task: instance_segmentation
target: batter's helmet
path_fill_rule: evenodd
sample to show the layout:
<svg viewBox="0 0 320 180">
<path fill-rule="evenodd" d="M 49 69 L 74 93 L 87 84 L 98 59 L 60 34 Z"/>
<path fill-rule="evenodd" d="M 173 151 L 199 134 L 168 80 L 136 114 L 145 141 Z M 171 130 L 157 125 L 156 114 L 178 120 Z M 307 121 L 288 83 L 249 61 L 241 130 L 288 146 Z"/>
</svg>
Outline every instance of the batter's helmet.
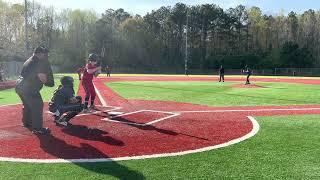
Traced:
<svg viewBox="0 0 320 180">
<path fill-rule="evenodd" d="M 72 77 L 68 76 L 63 76 L 60 80 L 61 84 L 64 86 L 70 86 L 68 87 L 73 86 L 74 80 Z"/>
<path fill-rule="evenodd" d="M 88 56 L 89 61 L 98 61 L 98 55 L 94 53 L 89 54 L 89 58 Z"/>
</svg>

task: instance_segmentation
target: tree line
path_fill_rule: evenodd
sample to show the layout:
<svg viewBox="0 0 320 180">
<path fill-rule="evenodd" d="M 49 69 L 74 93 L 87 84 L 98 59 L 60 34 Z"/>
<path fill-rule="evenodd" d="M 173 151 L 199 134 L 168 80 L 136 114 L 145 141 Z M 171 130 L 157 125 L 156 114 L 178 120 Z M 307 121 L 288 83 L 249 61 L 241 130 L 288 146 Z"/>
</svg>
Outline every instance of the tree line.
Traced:
<svg viewBox="0 0 320 180">
<path fill-rule="evenodd" d="M 246 65 L 259 69 L 281 67 L 319 67 L 320 61 L 320 12 L 311 9 L 301 14 L 297 14 L 293 11 L 286 15 L 282 13 L 275 15 L 264 15 L 259 7 L 247 8 L 241 5 L 225 10 L 214 4 L 206 4 L 190 6 L 179 2 L 173 6 L 164 6 L 150 12 L 143 16 L 130 14 L 123 9 L 107 9 L 104 13 L 100 14 L 92 10 L 75 10 L 65 9 L 58 11 L 51 7 L 45 7 L 36 3 L 28 2 L 27 14 L 28 26 L 24 26 L 24 5 L 16 4 L 9 4 L 0 0 L 0 61 L 9 60 L 25 59 L 34 47 L 41 45 L 50 48 L 50 60 L 63 71 L 72 71 L 84 64 L 87 56 L 91 51 L 101 55 L 101 63 L 124 72 L 171 72 L 176 73 L 184 71 L 186 57 L 188 69 L 198 69 L 203 70 L 217 68 L 222 64 L 227 68 L 242 68 Z M 28 49 L 25 48 L 24 33 L 26 27 L 28 31 Z"/>
</svg>

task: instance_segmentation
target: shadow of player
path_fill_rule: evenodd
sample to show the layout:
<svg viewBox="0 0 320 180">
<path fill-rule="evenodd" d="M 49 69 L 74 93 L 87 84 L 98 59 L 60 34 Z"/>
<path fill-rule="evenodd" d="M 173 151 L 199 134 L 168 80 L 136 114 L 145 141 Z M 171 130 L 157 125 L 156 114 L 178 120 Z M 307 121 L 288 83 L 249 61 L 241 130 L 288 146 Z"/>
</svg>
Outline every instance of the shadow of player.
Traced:
<svg viewBox="0 0 320 180">
<path fill-rule="evenodd" d="M 82 160 L 83 159 L 111 158 L 107 155 L 89 144 L 81 143 L 79 147 L 68 144 L 64 141 L 53 136 L 54 135 L 48 134 L 50 135 L 39 135 L 37 136 L 40 142 L 40 147 L 47 153 L 57 158 L 62 159 L 76 159 L 80 156 Z M 145 177 L 139 172 L 131 170 L 127 167 L 120 164 L 115 161 L 109 161 L 111 162 L 91 163 L 83 163 L 71 162 L 80 167 L 93 172 L 97 173 L 111 176 L 115 177 L 119 179 L 145 179 Z"/>
<path fill-rule="evenodd" d="M 127 125 L 143 130 L 152 131 L 156 131 L 163 134 L 174 136 L 180 135 L 187 136 L 193 138 L 195 138 L 201 140 L 210 141 L 210 140 L 205 138 L 199 137 L 196 136 L 183 133 L 178 133 L 174 131 L 170 130 L 164 129 L 159 128 L 152 125 L 136 124 L 135 123 L 137 122 L 131 121 L 122 117 L 114 117 L 113 119 L 111 115 L 111 119 L 114 120 L 125 123 L 127 123 Z"/>
<path fill-rule="evenodd" d="M 71 136 L 79 137 L 80 138 L 86 140 L 94 141 L 98 141 L 103 142 L 110 145 L 119 146 L 124 146 L 125 144 L 120 140 L 118 140 L 109 136 L 106 136 L 107 132 L 99 129 L 93 128 L 88 128 L 87 126 L 79 125 L 71 125 L 66 128 L 62 129 L 62 133 L 63 132 Z"/>
<path fill-rule="evenodd" d="M 156 131 L 160 133 L 174 136 L 178 135 L 179 134 L 173 131 L 159 128 L 158 128 L 152 125 L 146 125 L 138 124 L 137 122 L 131 121 L 122 117 L 118 117 L 112 118 L 112 117 L 111 115 L 112 120 L 115 120 L 120 122 L 127 123 L 127 125 L 135 127 L 142 130 Z"/>
</svg>

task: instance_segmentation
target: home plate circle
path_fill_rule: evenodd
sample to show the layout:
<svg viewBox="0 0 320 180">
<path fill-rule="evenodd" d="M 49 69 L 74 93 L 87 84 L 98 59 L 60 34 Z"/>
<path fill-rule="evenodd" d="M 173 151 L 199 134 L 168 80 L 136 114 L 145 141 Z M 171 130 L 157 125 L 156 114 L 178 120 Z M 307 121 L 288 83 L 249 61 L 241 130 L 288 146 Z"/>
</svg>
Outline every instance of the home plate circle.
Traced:
<svg viewBox="0 0 320 180">
<path fill-rule="evenodd" d="M 27 129 L 21 126 L 21 118 L 22 105 L 9 105 L 7 106 L 0 106 L 0 114 L 2 114 L 0 121 L 0 161 L 44 163 L 81 162 L 96 162 L 150 158 L 182 155 L 210 150 L 223 147 L 240 142 L 253 136 L 259 131 L 259 124 L 251 117 L 240 117 L 232 113 L 216 113 L 212 112 L 200 113 L 173 113 L 164 111 L 146 110 L 137 111 L 133 113 L 123 110 L 125 113 L 118 111 L 103 112 L 75 117 L 67 128 L 56 127 L 51 114 L 44 113 L 44 124 L 51 129 L 51 135 L 37 135 L 33 134 Z M 109 113 L 118 117 L 113 120 L 125 123 L 117 123 L 101 120 L 107 118 Z M 167 108 L 182 107 L 179 103 L 165 102 Z M 197 109 L 198 105 L 189 105 L 188 109 Z"/>
</svg>

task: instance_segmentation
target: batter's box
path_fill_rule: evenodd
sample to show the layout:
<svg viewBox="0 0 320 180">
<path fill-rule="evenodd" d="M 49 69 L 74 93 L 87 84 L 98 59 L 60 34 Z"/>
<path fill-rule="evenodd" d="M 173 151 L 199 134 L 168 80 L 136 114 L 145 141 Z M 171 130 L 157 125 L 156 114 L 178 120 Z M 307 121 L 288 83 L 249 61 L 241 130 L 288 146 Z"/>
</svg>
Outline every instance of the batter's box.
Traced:
<svg viewBox="0 0 320 180">
<path fill-rule="evenodd" d="M 103 112 L 109 112 L 117 110 L 122 109 L 122 107 L 110 106 L 108 106 L 96 105 L 97 109 Z"/>
<path fill-rule="evenodd" d="M 147 110 L 138 110 L 140 111 L 136 111 L 119 115 L 108 118 L 103 119 L 101 120 L 119 123 L 134 125 L 138 125 L 143 126 L 149 125 L 180 115 L 179 113 L 167 112 L 163 111 Z"/>
<path fill-rule="evenodd" d="M 107 106 L 97 105 L 96 106 L 97 109 L 87 113 L 81 113 L 76 116 L 84 116 L 93 115 L 105 113 L 111 113 L 115 111 L 115 110 L 119 110 L 123 108 L 121 107 L 111 106 Z M 49 111 L 45 112 L 52 115 L 53 115 L 53 113 Z M 121 112 L 115 112 L 121 114 L 123 113 Z M 66 115 L 66 114 L 67 113 L 63 114 Z"/>
</svg>

